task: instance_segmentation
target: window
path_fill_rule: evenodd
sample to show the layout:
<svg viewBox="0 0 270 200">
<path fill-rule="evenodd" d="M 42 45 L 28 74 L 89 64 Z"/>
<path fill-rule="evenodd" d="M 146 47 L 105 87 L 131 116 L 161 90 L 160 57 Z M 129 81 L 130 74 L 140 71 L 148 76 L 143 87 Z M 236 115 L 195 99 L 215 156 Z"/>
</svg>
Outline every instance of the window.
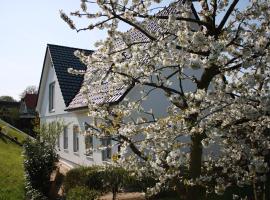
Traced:
<svg viewBox="0 0 270 200">
<path fill-rule="evenodd" d="M 74 152 L 78 152 L 79 148 L 79 129 L 78 125 L 74 125 L 73 128 L 73 150 Z"/>
<path fill-rule="evenodd" d="M 105 138 L 102 138 L 101 140 L 101 144 L 103 147 L 107 147 L 106 148 L 102 150 L 102 161 L 105 161 L 111 159 L 111 138 L 107 138 L 109 137 Z"/>
<path fill-rule="evenodd" d="M 93 136 L 91 135 L 86 135 L 85 138 L 85 142 L 86 156 L 92 157 L 93 155 Z"/>
<path fill-rule="evenodd" d="M 68 149 L 68 129 L 66 125 L 64 128 L 63 138 L 64 140 L 63 141 L 63 145 L 64 149 Z"/>
<path fill-rule="evenodd" d="M 55 104 L 54 106 L 55 91 L 55 82 L 54 82 L 50 84 L 49 87 L 49 110 L 50 112 L 54 111 L 54 108 Z"/>
<path fill-rule="evenodd" d="M 85 142 L 86 156 L 92 157 L 93 155 L 93 136 L 89 130 L 89 126 L 90 127 L 88 123 L 85 122 L 84 124 L 85 132 L 86 136 L 85 134 Z"/>
</svg>

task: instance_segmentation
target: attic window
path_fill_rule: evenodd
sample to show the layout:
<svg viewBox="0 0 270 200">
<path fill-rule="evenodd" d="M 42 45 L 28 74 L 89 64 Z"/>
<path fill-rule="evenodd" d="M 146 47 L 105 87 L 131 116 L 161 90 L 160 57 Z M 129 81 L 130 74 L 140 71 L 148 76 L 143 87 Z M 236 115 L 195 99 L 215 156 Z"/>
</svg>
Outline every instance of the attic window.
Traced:
<svg viewBox="0 0 270 200">
<path fill-rule="evenodd" d="M 55 92 L 55 82 L 52 82 L 49 86 L 49 111 L 52 112 L 54 111 L 54 108 L 55 104 L 54 106 Z"/>
</svg>

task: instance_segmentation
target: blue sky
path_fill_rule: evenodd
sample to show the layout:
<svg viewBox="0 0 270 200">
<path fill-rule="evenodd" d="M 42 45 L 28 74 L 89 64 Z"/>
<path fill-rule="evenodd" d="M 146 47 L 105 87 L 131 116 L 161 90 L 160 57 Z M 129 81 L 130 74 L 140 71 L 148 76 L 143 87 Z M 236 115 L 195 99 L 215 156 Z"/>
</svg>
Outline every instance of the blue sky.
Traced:
<svg viewBox="0 0 270 200">
<path fill-rule="evenodd" d="M 63 10 L 67 13 L 80 9 L 80 0 L 15 0 L 11 1 L 7 0 L 1 0 L 0 7 L 0 81 L 0 96 L 5 95 L 10 95 L 19 101 L 19 96 L 27 86 L 34 85 L 38 86 L 41 74 L 42 66 L 47 43 L 55 44 L 88 49 L 94 49 L 94 45 L 95 41 L 102 39 L 106 36 L 105 32 L 101 32 L 97 30 L 87 31 L 78 33 L 75 31 L 70 29 L 66 23 L 59 17 L 59 10 Z M 85 27 L 87 22 L 79 18 L 75 23 L 80 27 Z M 239 7 L 243 7 L 249 0 L 240 0 Z"/>
<path fill-rule="evenodd" d="M 70 29 L 66 23 L 59 17 L 59 10 L 63 9 L 66 13 L 77 10 L 80 6 L 80 0 L 15 0 L 11 1 L 7 0 L 2 0 L 0 4 L 0 78 L 0 96 L 5 95 L 10 95 L 19 101 L 19 95 L 27 86 L 32 85 L 38 86 L 40 78 L 45 51 L 47 42 L 48 43 L 90 49 L 94 48 L 94 42 L 105 37 L 105 33 L 96 30 L 77 33 L 76 31 Z M 85 21 L 79 20 L 81 27 Z"/>
</svg>

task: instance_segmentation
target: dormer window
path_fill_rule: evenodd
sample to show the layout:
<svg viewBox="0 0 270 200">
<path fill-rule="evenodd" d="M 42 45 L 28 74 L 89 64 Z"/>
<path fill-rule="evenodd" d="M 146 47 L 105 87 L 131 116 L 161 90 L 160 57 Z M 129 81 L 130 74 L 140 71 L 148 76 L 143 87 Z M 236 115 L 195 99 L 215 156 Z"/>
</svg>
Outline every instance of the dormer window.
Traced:
<svg viewBox="0 0 270 200">
<path fill-rule="evenodd" d="M 55 107 L 54 103 L 55 95 L 55 82 L 52 82 L 49 86 L 49 111 L 52 112 L 53 112 Z"/>
</svg>

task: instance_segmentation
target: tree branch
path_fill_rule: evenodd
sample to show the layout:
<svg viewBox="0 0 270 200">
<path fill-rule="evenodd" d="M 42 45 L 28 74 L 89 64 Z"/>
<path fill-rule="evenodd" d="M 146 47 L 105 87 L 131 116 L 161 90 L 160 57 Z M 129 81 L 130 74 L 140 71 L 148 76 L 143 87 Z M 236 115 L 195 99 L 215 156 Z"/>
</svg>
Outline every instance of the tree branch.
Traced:
<svg viewBox="0 0 270 200">
<path fill-rule="evenodd" d="M 218 32 L 222 32 L 221 31 L 223 28 L 228 19 L 233 11 L 235 7 L 239 1 L 240 0 L 234 0 L 232 4 L 230 6 L 222 20 L 219 26 L 218 27 Z"/>
</svg>

